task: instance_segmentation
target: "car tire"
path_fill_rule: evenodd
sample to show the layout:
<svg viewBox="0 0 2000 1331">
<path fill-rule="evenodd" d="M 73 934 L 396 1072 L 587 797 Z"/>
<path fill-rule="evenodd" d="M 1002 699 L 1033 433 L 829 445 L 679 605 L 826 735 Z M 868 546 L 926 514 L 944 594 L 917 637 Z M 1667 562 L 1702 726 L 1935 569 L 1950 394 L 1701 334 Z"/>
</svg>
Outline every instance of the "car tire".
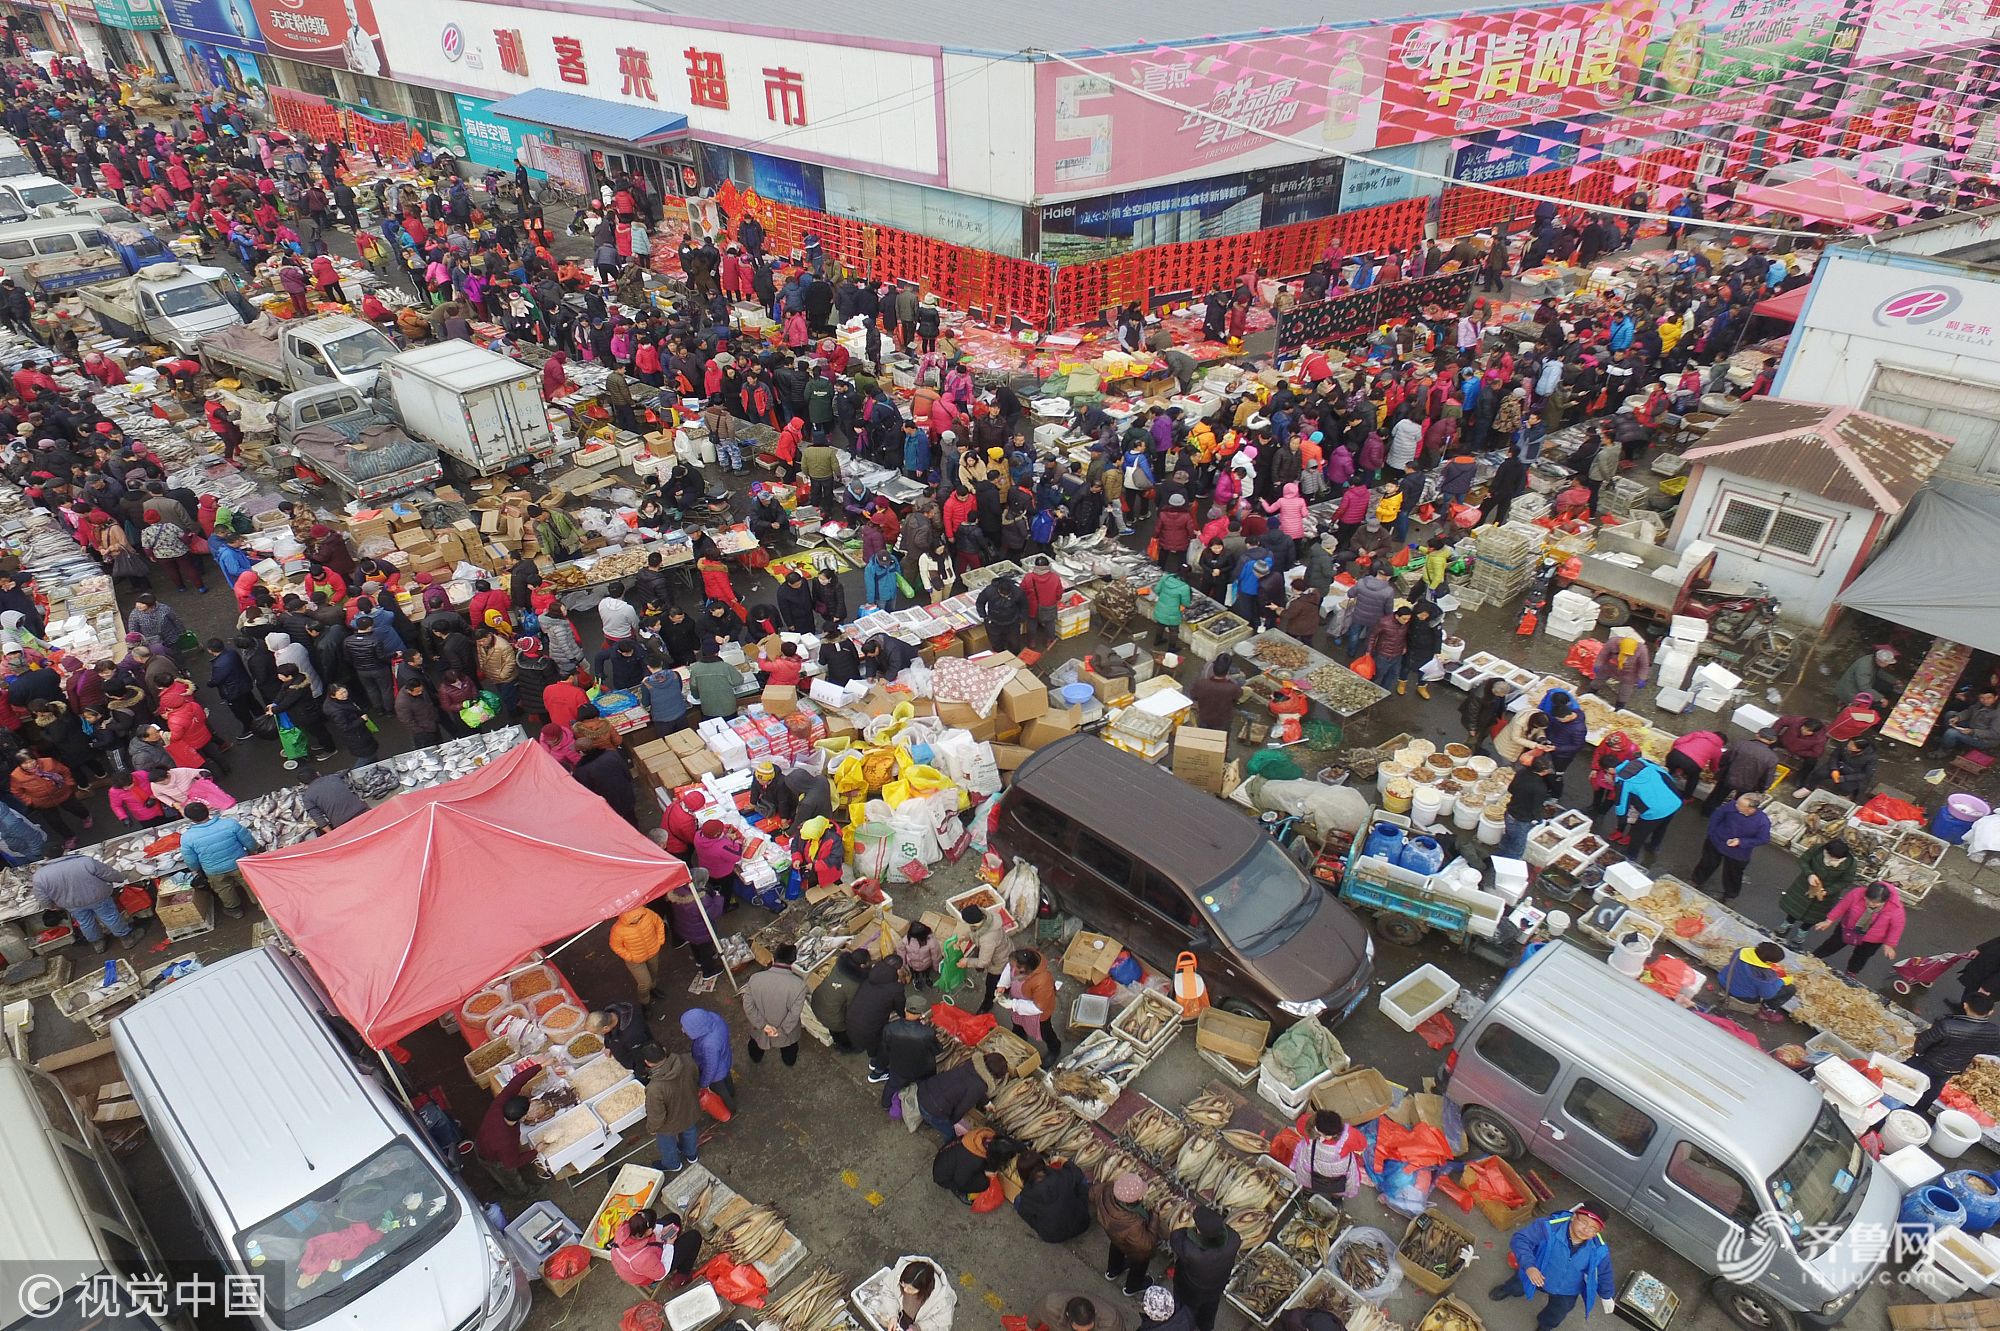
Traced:
<svg viewBox="0 0 2000 1331">
<path fill-rule="evenodd" d="M 1251 1020 L 1269 1022 L 1275 1031 L 1277 1023 L 1270 1014 L 1247 1000 L 1234 997 L 1219 999 L 1214 1005 L 1221 1010 Z"/>
<path fill-rule="evenodd" d="M 1463 1121 L 1469 1145 L 1478 1150 L 1512 1161 L 1522 1159 L 1527 1153 L 1526 1143 L 1510 1125 L 1489 1111 L 1477 1107 L 1464 1109 Z"/>
<path fill-rule="evenodd" d="M 1800 1331 L 1797 1315 L 1777 1302 L 1773 1297 L 1756 1288 L 1737 1284 L 1718 1278 L 1710 1286 L 1711 1296 L 1734 1323 L 1748 1331 Z"/>
</svg>

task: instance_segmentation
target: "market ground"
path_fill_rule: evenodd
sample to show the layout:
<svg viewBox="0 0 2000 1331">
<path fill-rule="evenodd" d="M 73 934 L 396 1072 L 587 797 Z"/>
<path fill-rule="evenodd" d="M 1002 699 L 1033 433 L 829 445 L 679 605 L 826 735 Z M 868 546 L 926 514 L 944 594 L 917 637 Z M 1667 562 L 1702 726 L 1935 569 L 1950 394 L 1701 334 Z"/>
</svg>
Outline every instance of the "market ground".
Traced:
<svg viewBox="0 0 2000 1331">
<path fill-rule="evenodd" d="M 977 1217 L 930 1183 L 929 1166 L 936 1142 L 882 1119 L 859 1060 L 808 1044 L 797 1068 L 737 1061 L 742 1105 L 733 1123 L 709 1127 L 701 1158 L 737 1190 L 783 1209 L 809 1248 L 808 1264 L 831 1263 L 853 1284 L 899 1254 L 927 1253 L 959 1275 L 961 1326 L 991 1325 L 1004 1313 L 1028 1313 L 1050 1289 L 1069 1288 L 1115 1298 L 1101 1279 L 1102 1236 L 1095 1232 L 1051 1252 L 1009 1212 Z M 1952 853 L 1953 887 L 1913 909 L 1904 954 L 1962 949 L 1995 931 L 1990 898 L 1964 882 L 1969 865 Z M 1435 1071 L 1440 1056 L 1381 1017 L 1371 997 L 1338 1033 L 1351 1058 L 1411 1087 Z M 1615 1217 L 1609 1231 L 1621 1273 L 1649 1269 L 1687 1300 L 1675 1328 L 1705 1331 L 1727 1324 L 1690 1266 Z M 1347 724 L 1346 744 L 1367 746 L 1404 731 L 1442 742 L 1460 737 L 1456 691 L 1440 684 L 1432 700 L 1393 696 Z M 200 1241 L 182 1200 L 148 1141 L 125 1162 L 155 1233 L 173 1260 L 200 1261 Z M 406 1041 L 414 1060 L 401 1071 L 413 1086 L 442 1086 L 468 1131 L 491 1102 L 464 1078 L 459 1037 L 430 1027 Z M 565 1302 L 540 1291 L 528 1327 L 544 1331 L 574 1323 L 610 1327 L 635 1297 L 606 1270 L 598 1270 Z M 1469 645 L 1557 674 L 1568 644 L 1515 637 L 1513 610 L 1491 610 L 1465 618 L 1453 628 Z M 1481 1238 L 1481 1261 L 1456 1289 L 1499 1328 L 1526 1327 L 1533 1317 L 1521 1302 L 1490 1309 L 1485 1295 L 1504 1270 L 1504 1239 L 1475 1215 L 1465 1222 Z M 1436 961 L 1474 992 L 1489 992 L 1498 970 L 1434 941 L 1412 952 L 1378 945 L 1378 989 L 1425 960 Z M 560 958 L 582 995 L 599 1002 L 628 996 L 630 980 L 606 948 L 601 927 Z M 1216 1077 L 1183 1036 L 1139 1079 L 1136 1089 L 1177 1106 Z M 227 788 L 242 798 L 308 777 L 311 771 L 287 772 L 268 742 L 238 746 Z M 623 1157 L 651 1163 L 653 1144 L 635 1133 L 625 1151 L 583 1181 L 551 1183 L 544 1192 L 580 1223 L 590 1218 L 609 1184 L 604 1171 Z M 1753 920 L 1776 922 L 1776 895 L 1794 872 L 1790 857 L 1768 848 L 1757 853 L 1739 907 Z M 655 1029 L 672 1034 L 680 1008 L 698 1002 L 723 1012 L 742 1035 L 740 1011 L 724 992 L 698 997 L 683 994 L 692 969 L 677 951 L 664 986 L 677 996 Z M 248 924 L 224 920 L 222 929 L 170 953 L 156 935 L 142 951 L 148 963 L 188 952 L 213 960 L 248 945 Z M 234 606 L 220 590 L 207 596 L 173 595 L 175 605 L 202 637 L 226 632 Z M 1664 870 L 1689 871 L 1701 844 L 1699 820 L 1685 813 L 1670 831 L 1659 864 Z M 898 888 L 899 912 L 920 909 L 967 885 L 970 865 L 959 865 L 919 887 Z M 40 1003 L 30 1051 L 39 1057 L 87 1038 Z M 1816 662 L 1783 702 L 1783 709 L 1828 713 L 1827 672 Z M 1852 1326 L 1881 1326 L 1885 1302 L 1912 1298 L 1902 1290 L 1874 1292 L 1849 1315 Z M 1388 1304 L 1393 1319 L 1413 1325 L 1430 1300 L 1407 1287 Z M 1400 1217 L 1385 1217 L 1370 1194 L 1351 1205 L 1359 1219 L 1400 1229 Z M 1094 633 L 1061 645 L 1049 663 L 1104 645 Z M 755 930 L 767 916 L 752 909 L 730 915 L 726 928 Z M 1805 1032 L 1781 1025 L 1757 1031 L 1769 1047 Z M 1664 721 L 1670 731 L 1722 723 L 1698 714 Z M 395 751 L 408 742 L 392 721 L 384 721 L 384 750 Z M 1929 790 L 1908 780 L 1904 762 L 1884 774 L 1907 791 Z M 1225 1306 L 1220 1325 L 1234 1331 L 1245 1319 Z M 94 800 L 100 836 L 109 824 L 101 795 Z M 1824 656 L 1836 673 L 1848 656 L 1838 647 Z M 1990 1154 L 1977 1148 L 1970 1163 L 1990 1168 Z M 1574 1196 L 1544 1168 L 1562 1202 Z M 1866 978 L 1880 984 L 1887 970 L 1879 960 Z M 1924 1016 L 1937 1012 L 1939 997 L 1921 999 Z M 1577 770 L 1569 793 L 1580 801 L 1584 782 Z M 1116 921 L 1084 922 L 1116 935 Z M 484 1177 L 474 1176 L 474 1191 L 490 1196 Z"/>
</svg>

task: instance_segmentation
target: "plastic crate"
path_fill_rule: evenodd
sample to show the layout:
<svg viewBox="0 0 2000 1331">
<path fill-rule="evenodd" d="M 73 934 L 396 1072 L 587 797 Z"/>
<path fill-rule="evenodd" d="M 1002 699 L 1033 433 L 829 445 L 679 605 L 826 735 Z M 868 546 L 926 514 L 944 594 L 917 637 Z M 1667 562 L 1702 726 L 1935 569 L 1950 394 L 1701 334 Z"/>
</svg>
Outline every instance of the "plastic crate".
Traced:
<svg viewBox="0 0 2000 1331">
<path fill-rule="evenodd" d="M 1297 1087 L 1288 1086 L 1266 1066 L 1260 1066 L 1257 1071 L 1257 1090 L 1259 1095 L 1279 1110 L 1287 1121 L 1295 1120 L 1308 1106 L 1312 1089 L 1330 1079 L 1333 1074 L 1330 1070 L 1319 1074 Z"/>
</svg>

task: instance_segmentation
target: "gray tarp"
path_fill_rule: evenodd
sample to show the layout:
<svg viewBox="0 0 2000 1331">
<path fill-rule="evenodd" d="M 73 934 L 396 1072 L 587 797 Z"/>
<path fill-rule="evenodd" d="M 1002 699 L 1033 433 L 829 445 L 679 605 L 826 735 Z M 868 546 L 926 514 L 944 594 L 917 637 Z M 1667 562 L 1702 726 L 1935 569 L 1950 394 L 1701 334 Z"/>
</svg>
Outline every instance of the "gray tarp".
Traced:
<svg viewBox="0 0 2000 1331">
<path fill-rule="evenodd" d="M 1990 572 L 2000 565 L 2000 490 L 1935 479 L 1917 493 L 1892 539 L 1838 599 L 1847 608 L 1980 649 L 2000 653 L 2000 584 Z"/>
</svg>

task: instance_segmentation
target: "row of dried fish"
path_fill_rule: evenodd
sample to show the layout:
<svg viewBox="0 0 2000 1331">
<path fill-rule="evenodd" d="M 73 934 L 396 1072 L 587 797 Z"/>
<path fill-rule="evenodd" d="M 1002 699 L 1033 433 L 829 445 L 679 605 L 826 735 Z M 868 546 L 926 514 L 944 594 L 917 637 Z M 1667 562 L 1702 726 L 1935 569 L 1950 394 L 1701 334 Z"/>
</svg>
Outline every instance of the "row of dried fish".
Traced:
<svg viewBox="0 0 2000 1331">
<path fill-rule="evenodd" d="M 756 1325 L 759 1331 L 830 1331 L 846 1323 L 846 1277 L 832 1267 L 822 1264 L 805 1275 L 786 1291 L 767 1302 Z"/>
</svg>

